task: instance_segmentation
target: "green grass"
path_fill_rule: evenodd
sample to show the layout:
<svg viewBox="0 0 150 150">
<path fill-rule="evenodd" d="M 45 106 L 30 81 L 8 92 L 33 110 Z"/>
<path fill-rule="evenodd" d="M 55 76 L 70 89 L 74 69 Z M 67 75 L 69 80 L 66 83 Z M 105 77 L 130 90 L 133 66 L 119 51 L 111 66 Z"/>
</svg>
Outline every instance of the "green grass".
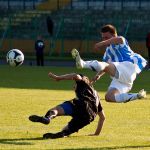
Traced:
<svg viewBox="0 0 150 150">
<path fill-rule="evenodd" d="M 56 132 L 62 129 L 70 119 L 70 117 L 60 117 L 53 119 L 50 125 L 45 125 L 33 123 L 27 120 L 29 115 L 34 114 L 44 115 L 48 109 L 66 100 L 69 100 L 74 97 L 73 86 L 73 81 L 66 81 L 56 82 L 49 79 L 47 75 L 50 70 L 58 74 L 74 72 L 87 74 L 90 78 L 95 74 L 88 70 L 77 70 L 74 68 L 44 67 L 32 67 L 24 66 L 16 68 L 12 68 L 8 66 L 0 66 L 0 119 L 1 117 L 0 126 L 0 149 L 16 149 L 20 150 L 35 149 L 85 149 L 94 150 L 99 149 L 103 150 L 112 149 L 110 150 L 119 149 L 123 150 L 126 149 L 130 150 L 141 149 L 150 149 L 150 77 L 150 71 L 144 71 L 140 74 L 135 83 L 132 92 L 136 92 L 143 88 L 148 91 L 147 99 L 123 104 L 108 103 L 104 101 L 104 95 L 110 82 L 110 78 L 106 75 L 96 83 L 95 87 L 98 91 L 101 98 L 101 102 L 103 106 L 106 116 L 106 120 L 101 135 L 92 137 L 87 135 L 94 132 L 97 124 L 98 118 L 89 125 L 82 129 L 78 133 L 72 134 L 69 138 L 43 140 L 42 135 L 47 132 Z"/>
</svg>

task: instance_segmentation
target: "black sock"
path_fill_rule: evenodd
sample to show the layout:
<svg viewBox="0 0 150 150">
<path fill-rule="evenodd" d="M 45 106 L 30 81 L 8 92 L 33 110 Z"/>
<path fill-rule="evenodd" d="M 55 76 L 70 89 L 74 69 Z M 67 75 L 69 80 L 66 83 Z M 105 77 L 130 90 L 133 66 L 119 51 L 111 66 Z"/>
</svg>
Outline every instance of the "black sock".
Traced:
<svg viewBox="0 0 150 150">
<path fill-rule="evenodd" d="M 51 119 L 55 118 L 56 116 L 55 112 L 51 110 L 50 110 L 46 113 L 45 117 Z"/>
</svg>

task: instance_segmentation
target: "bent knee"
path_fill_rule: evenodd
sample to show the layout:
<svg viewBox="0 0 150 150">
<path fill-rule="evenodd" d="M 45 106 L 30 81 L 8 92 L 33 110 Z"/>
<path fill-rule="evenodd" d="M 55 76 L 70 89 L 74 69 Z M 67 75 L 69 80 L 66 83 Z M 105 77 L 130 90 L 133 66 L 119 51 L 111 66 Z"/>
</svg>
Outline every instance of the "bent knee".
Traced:
<svg viewBox="0 0 150 150">
<path fill-rule="evenodd" d="M 108 102 L 115 102 L 115 96 L 112 94 L 106 94 L 105 96 L 105 100 Z"/>
<path fill-rule="evenodd" d="M 105 96 L 105 100 L 108 102 L 110 102 L 110 96 L 106 94 Z"/>
</svg>

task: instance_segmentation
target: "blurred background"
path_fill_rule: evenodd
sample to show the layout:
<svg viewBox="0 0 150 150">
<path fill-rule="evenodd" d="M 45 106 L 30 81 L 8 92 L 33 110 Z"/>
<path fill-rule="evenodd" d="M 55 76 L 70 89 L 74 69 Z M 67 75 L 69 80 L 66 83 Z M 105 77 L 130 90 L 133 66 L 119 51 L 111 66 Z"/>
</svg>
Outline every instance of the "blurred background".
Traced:
<svg viewBox="0 0 150 150">
<path fill-rule="evenodd" d="M 134 51 L 139 53 L 146 58 L 148 57 L 146 45 L 146 36 L 150 31 L 150 0 L 0 0 L 0 56 L 1 60 L 5 59 L 6 53 L 11 49 L 16 48 L 21 50 L 25 55 L 27 59 L 35 59 L 35 52 L 34 47 L 35 41 L 39 35 L 43 38 L 45 45 L 44 54 L 46 60 L 56 59 L 70 59 L 70 52 L 72 48 L 77 48 L 84 57 L 92 57 L 99 58 L 104 54 L 104 50 L 97 52 L 94 49 L 94 45 L 97 41 L 101 40 L 100 33 L 100 29 L 103 25 L 108 24 L 113 24 L 118 29 L 118 34 L 126 37 L 129 42 L 131 47 Z"/>
</svg>

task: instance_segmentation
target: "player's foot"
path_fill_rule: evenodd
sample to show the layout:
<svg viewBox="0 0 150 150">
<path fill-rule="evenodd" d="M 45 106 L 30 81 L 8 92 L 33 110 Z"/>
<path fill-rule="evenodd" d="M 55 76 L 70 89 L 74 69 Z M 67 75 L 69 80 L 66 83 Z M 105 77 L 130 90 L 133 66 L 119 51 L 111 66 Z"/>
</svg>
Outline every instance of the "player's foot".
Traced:
<svg viewBox="0 0 150 150">
<path fill-rule="evenodd" d="M 143 88 L 142 90 L 140 90 L 137 96 L 139 99 L 146 98 L 146 92 Z"/>
<path fill-rule="evenodd" d="M 29 120 L 33 122 L 39 122 L 45 124 L 49 124 L 50 123 L 50 119 L 48 118 L 35 115 L 31 115 L 30 117 L 29 115 Z"/>
<path fill-rule="evenodd" d="M 47 133 L 43 135 L 44 140 L 45 139 L 50 139 L 48 138 L 53 139 L 60 138 L 64 137 L 64 136 L 63 132 L 60 132 L 56 133 Z"/>
<path fill-rule="evenodd" d="M 72 49 L 71 53 L 74 60 L 75 58 L 76 63 L 76 67 L 79 69 L 83 68 L 84 62 L 81 58 L 79 53 L 77 49 L 76 51 L 75 47 L 74 49 Z"/>
</svg>

